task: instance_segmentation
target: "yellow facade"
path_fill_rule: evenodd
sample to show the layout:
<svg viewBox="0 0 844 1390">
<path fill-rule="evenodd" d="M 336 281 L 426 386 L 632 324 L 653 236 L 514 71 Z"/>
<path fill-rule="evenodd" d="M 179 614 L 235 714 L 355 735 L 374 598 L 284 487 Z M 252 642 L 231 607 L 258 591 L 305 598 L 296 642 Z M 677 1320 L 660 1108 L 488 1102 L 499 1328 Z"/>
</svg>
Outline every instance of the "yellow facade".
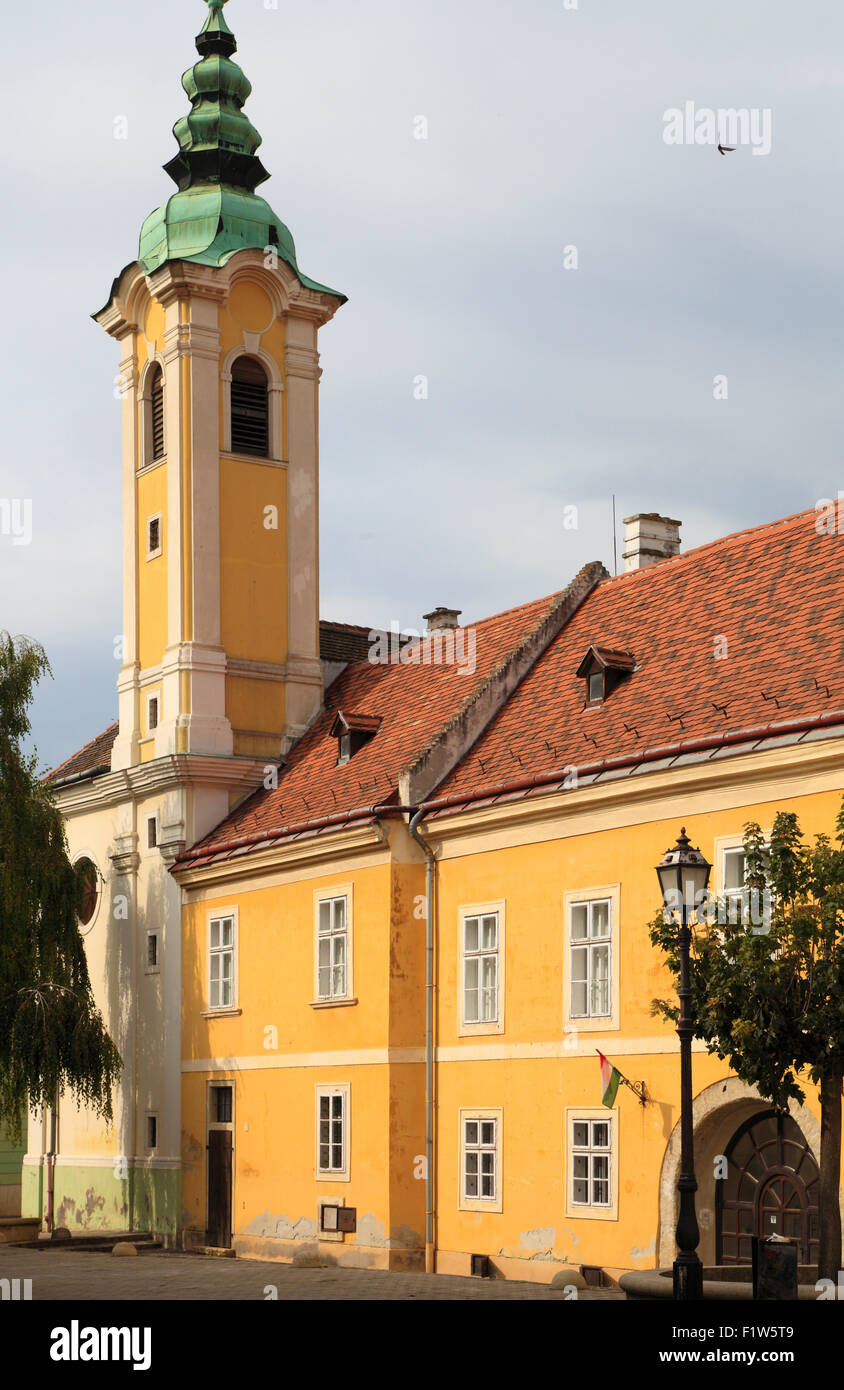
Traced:
<svg viewBox="0 0 844 1390">
<path fill-rule="evenodd" d="M 468 1275 L 471 1254 L 486 1254 L 501 1276 L 546 1281 L 576 1265 L 614 1270 L 659 1268 L 673 1258 L 679 1111 L 679 1054 L 675 1028 L 651 1014 L 651 1000 L 671 994 L 670 979 L 647 935 L 660 896 L 654 867 L 683 824 L 713 865 L 713 889 L 723 888 L 724 850 L 740 846 L 746 821 L 755 820 L 768 832 L 778 811 L 795 810 L 808 836 L 833 826 L 844 784 L 841 753 L 822 740 L 807 750 L 784 749 L 726 760 L 716 769 L 687 768 L 432 820 L 425 832 L 437 855 L 435 1014 L 435 1269 Z M 206 1194 L 203 1161 L 208 1082 L 230 1078 L 236 1089 L 233 1238 L 237 1249 L 270 1258 L 318 1257 L 360 1264 L 424 1267 L 424 861 L 396 819 L 380 827 L 390 846 L 350 856 L 346 832 L 320 837 L 319 846 L 266 853 L 212 871 L 229 881 L 215 888 L 199 868 L 190 874 L 184 921 L 185 1203 L 196 1233 L 204 1228 Z M 716 1262 L 715 1164 L 742 1121 L 771 1108 L 695 1044 L 694 1071 L 702 1260 Z M 613 902 L 611 1018 L 571 1020 L 568 1004 L 571 956 L 566 934 L 567 907 L 597 895 Z M 461 1015 L 461 921 L 465 915 L 494 909 L 502 926 L 499 1020 L 467 1027 Z M 314 1008 L 315 896 L 343 891 L 353 903 L 353 1004 Z M 611 1198 L 607 1209 L 580 1209 L 572 1198 L 572 1122 L 579 1117 L 612 1122 Z M 351 1142 L 348 1176 L 340 1183 L 320 1181 L 315 1170 L 316 1087 L 349 1085 Z M 208 916 L 236 911 L 239 937 L 236 1016 L 206 1018 Z M 496 1198 L 471 1203 L 462 1190 L 462 1123 L 469 1115 L 496 1119 Z M 334 1244 L 318 1238 L 318 1199 L 335 1196 L 357 1210 L 358 1232 Z M 597 1048 L 627 1077 L 647 1087 L 647 1104 L 621 1086 L 612 1112 L 602 1107 Z M 819 1105 L 807 1082 L 807 1104 L 792 1113 L 817 1154 Z M 264 1043 L 271 1027 L 278 1028 L 278 1050 Z"/>
</svg>

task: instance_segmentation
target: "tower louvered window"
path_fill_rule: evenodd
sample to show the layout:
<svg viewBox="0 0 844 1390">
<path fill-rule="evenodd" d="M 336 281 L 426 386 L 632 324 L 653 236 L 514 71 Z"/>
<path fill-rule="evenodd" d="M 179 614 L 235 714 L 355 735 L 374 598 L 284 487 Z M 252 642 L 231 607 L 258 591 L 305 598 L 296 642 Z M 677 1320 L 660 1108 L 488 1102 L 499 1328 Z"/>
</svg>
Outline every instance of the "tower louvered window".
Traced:
<svg viewBox="0 0 844 1390">
<path fill-rule="evenodd" d="M 231 452 L 267 457 L 269 453 L 269 400 L 267 376 L 262 366 L 253 358 L 241 357 L 234 363 L 231 386 Z"/>
<path fill-rule="evenodd" d="M 162 368 L 158 367 L 153 372 L 151 388 L 151 463 L 163 458 L 165 453 L 164 432 L 164 387 Z"/>
</svg>

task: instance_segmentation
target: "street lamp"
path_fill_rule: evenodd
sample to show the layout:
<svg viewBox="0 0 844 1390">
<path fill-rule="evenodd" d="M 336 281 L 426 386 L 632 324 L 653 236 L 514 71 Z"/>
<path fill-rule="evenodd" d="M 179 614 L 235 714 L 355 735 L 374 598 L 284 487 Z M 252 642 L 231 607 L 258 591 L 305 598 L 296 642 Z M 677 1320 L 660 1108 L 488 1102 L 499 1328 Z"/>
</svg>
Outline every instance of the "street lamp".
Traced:
<svg viewBox="0 0 844 1390">
<path fill-rule="evenodd" d="M 676 1242 L 679 1252 L 673 1266 L 673 1291 L 675 1300 L 700 1300 L 703 1295 L 702 1265 L 698 1256 L 699 1230 L 695 1209 L 696 1178 L 694 1168 L 692 1106 L 692 1069 L 691 1048 L 693 1025 L 690 1010 L 690 923 L 702 902 L 712 868 L 700 851 L 692 847 L 683 827 L 675 846 L 667 850 L 656 869 L 660 883 L 666 915 L 675 913 L 679 924 L 679 939 L 681 970 L 679 990 L 680 1012 L 677 1028 L 680 1044 L 681 1068 L 681 1170 L 678 1181 L 679 1215 L 676 1230 Z"/>
</svg>

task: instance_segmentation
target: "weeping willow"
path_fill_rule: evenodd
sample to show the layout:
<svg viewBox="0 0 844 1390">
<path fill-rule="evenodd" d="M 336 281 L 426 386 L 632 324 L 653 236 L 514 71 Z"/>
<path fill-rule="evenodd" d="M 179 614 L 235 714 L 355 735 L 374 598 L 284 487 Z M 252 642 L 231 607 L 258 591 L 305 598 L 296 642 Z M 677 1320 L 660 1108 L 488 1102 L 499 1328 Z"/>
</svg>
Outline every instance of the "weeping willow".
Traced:
<svg viewBox="0 0 844 1390">
<path fill-rule="evenodd" d="M 29 710 L 37 682 L 51 670 L 44 650 L 36 643 L 0 632 L 0 1117 L 16 1139 L 20 1137 L 21 1116 L 29 1109 L 53 1106 L 57 1094 L 64 1092 L 108 1122 L 112 1120 L 112 1093 L 123 1064 L 94 1000 L 78 918 L 85 890 L 84 869 L 70 863 L 63 821 L 47 784 L 38 775 L 37 754 L 26 754 L 20 745 L 31 729 Z"/>
</svg>

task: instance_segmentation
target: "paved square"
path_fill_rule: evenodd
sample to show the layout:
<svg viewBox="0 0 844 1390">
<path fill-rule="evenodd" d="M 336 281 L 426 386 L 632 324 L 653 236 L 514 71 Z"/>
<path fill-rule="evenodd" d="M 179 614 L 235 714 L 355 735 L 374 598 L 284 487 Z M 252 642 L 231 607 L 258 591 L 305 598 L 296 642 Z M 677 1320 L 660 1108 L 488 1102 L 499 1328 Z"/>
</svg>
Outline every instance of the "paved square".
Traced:
<svg viewBox="0 0 844 1390">
<path fill-rule="evenodd" d="M 533 1283 L 333 1268 L 311 1269 L 244 1259 L 225 1259 L 156 1251 L 133 1258 L 98 1252 L 38 1250 L 0 1246 L 0 1279 L 32 1279 L 32 1300 L 85 1301 L 185 1300 L 258 1301 L 270 1298 L 274 1288 L 279 1301 L 308 1300 L 342 1301 L 425 1300 L 567 1301 L 564 1291 Z M 618 1290 L 588 1290 L 579 1292 L 581 1300 L 625 1299 Z"/>
</svg>

